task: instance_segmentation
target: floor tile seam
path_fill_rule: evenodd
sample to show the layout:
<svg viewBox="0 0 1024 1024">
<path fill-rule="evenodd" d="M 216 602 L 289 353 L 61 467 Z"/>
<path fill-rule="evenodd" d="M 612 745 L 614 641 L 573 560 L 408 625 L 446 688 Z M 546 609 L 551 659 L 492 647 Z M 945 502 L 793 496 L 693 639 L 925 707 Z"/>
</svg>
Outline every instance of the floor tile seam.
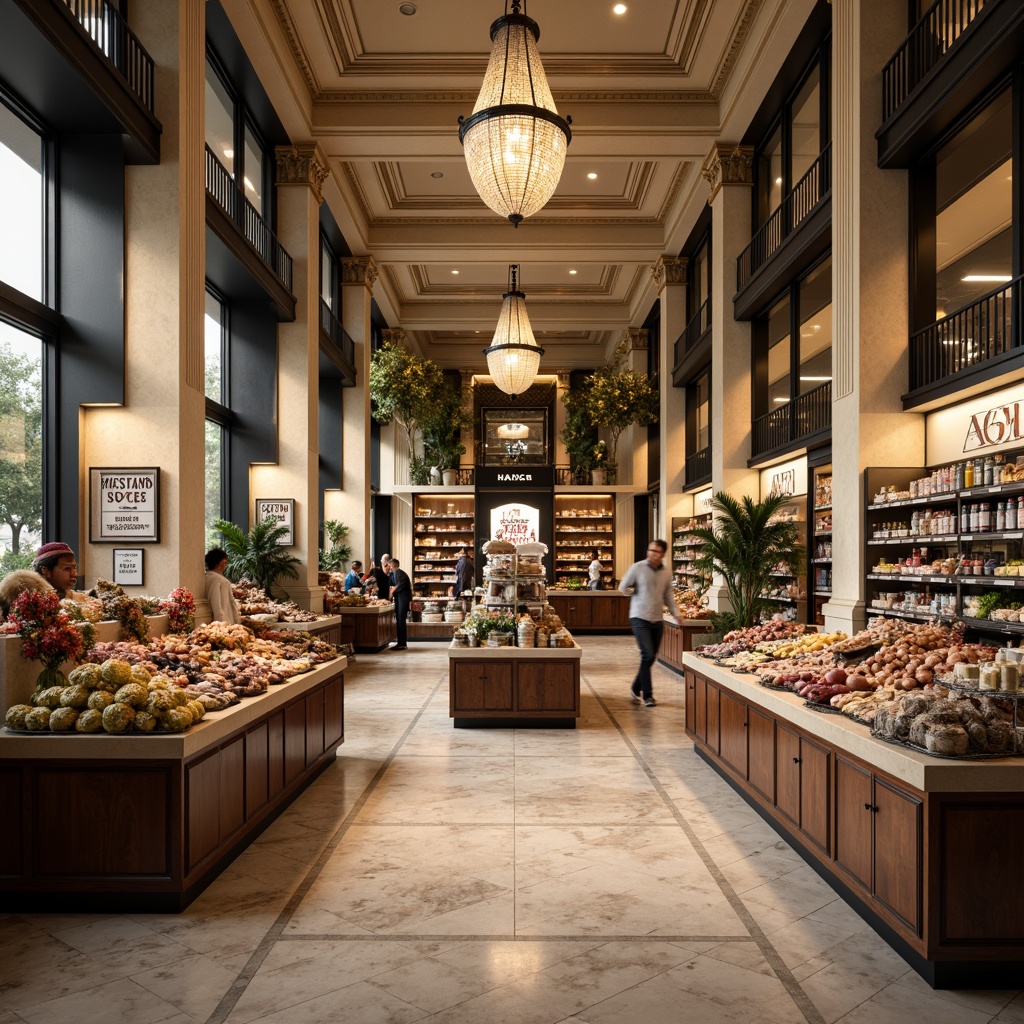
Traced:
<svg viewBox="0 0 1024 1024">
<path fill-rule="evenodd" d="M 670 830 L 679 830 L 678 822 L 653 822 L 639 821 L 625 822 L 562 820 L 541 820 L 515 822 L 445 821 L 401 822 L 362 820 L 352 824 L 351 828 L 437 828 L 460 827 L 521 828 L 556 828 L 560 829 L 573 828 L 642 829 L 659 828 Z"/>
<path fill-rule="evenodd" d="M 604 699 L 588 681 L 593 696 L 604 708 L 644 772 L 713 878 L 726 899 L 754 940 L 774 973 L 809 1024 L 825 1024 L 824 1018 L 795 977 L 703 844 L 621 724 L 605 703 Z"/>
<path fill-rule="evenodd" d="M 609 943 L 613 942 L 646 944 L 692 942 L 719 944 L 741 942 L 754 944 L 756 940 L 750 935 L 737 936 L 680 934 L 676 935 L 587 933 L 556 935 L 540 934 L 536 935 L 512 933 L 507 934 L 451 933 L 284 933 L 278 941 L 285 942 L 461 942 L 478 942 L 482 943 L 503 942 L 573 943 L 584 942 Z"/>
<path fill-rule="evenodd" d="M 208 1018 L 205 1024 L 223 1024 L 238 1002 L 300 905 L 356 818 L 388 770 L 398 752 L 447 678 L 447 672 L 438 681 L 380 765 L 314 863 L 309 869 L 226 993 Z"/>
</svg>

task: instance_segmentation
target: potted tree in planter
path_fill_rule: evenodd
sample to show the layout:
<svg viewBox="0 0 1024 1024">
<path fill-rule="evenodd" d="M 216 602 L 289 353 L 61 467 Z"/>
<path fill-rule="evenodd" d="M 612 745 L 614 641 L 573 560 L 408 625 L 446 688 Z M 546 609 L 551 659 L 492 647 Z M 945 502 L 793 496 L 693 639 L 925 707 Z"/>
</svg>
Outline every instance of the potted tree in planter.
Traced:
<svg viewBox="0 0 1024 1024">
<path fill-rule="evenodd" d="M 609 451 L 606 441 L 600 440 L 592 447 L 591 462 L 591 481 L 594 485 L 603 486 L 610 482 L 608 473 L 614 469 L 614 464 L 609 461 Z"/>
<path fill-rule="evenodd" d="M 570 467 L 575 483 L 582 484 L 587 482 L 592 468 L 596 436 L 596 428 L 590 415 L 590 411 L 583 389 L 565 391 L 562 399 L 566 412 L 565 425 L 560 435 L 570 461 Z"/>
<path fill-rule="evenodd" d="M 430 360 L 420 358 L 400 347 L 389 342 L 371 356 L 369 389 L 377 420 L 384 425 L 394 420 L 405 431 L 408 444 L 410 475 L 410 482 L 417 485 L 429 483 L 429 467 L 425 459 L 419 454 L 418 441 L 423 420 L 429 416 L 445 383 L 441 369 Z"/>
<path fill-rule="evenodd" d="M 792 522 L 781 521 L 778 517 L 779 510 L 791 500 L 788 496 L 772 496 L 758 502 L 746 495 L 739 501 L 725 492 L 717 492 L 712 499 L 714 519 L 711 527 L 693 529 L 690 534 L 704 544 L 694 564 L 697 571 L 706 574 L 717 573 L 723 580 L 731 606 L 731 610 L 713 615 L 712 622 L 716 631 L 747 627 L 756 623 L 763 613 L 774 607 L 772 601 L 761 595 L 769 589 L 773 573 L 780 562 L 788 564 L 795 573 L 802 571 L 806 551 L 798 542 L 798 526 Z"/>
<path fill-rule="evenodd" d="M 467 450 L 460 437 L 463 428 L 469 426 L 470 419 L 463 406 L 460 391 L 446 380 L 439 395 L 434 395 L 429 410 L 425 412 L 421 421 L 424 441 L 425 462 L 429 466 L 433 466 L 440 472 L 445 486 L 457 484 L 459 461 Z"/>
<path fill-rule="evenodd" d="M 645 426 L 657 420 L 659 409 L 659 396 L 657 388 L 648 376 L 629 370 L 616 373 L 612 367 L 605 366 L 599 369 L 589 378 L 584 390 L 585 397 L 594 425 L 607 430 L 610 438 L 610 455 L 606 466 L 610 482 L 614 482 L 617 466 L 617 444 L 622 431 L 634 424 Z"/>
</svg>

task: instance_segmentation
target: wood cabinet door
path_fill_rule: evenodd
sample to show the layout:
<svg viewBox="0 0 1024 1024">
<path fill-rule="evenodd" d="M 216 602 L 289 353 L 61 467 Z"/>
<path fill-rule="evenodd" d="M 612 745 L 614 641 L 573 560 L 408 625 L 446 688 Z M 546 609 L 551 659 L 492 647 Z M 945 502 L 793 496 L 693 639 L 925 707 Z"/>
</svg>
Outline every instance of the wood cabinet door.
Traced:
<svg viewBox="0 0 1024 1024">
<path fill-rule="evenodd" d="M 452 662 L 452 671 L 450 709 L 452 715 L 474 712 L 479 714 L 491 711 L 511 711 L 513 707 L 512 668 L 510 662 L 502 663 L 482 661 Z"/>
<path fill-rule="evenodd" d="M 522 661 L 517 665 L 516 680 L 516 710 L 523 712 L 550 711 L 574 715 L 578 710 L 579 685 L 576 670 L 578 662 L 560 661 Z"/>
<path fill-rule="evenodd" d="M 707 693 L 709 689 L 707 682 L 703 677 L 695 676 L 695 720 L 694 731 L 697 738 L 703 742 L 707 742 Z"/>
<path fill-rule="evenodd" d="M 570 597 L 563 595 L 554 595 L 548 594 L 548 601 L 558 616 L 562 619 L 564 623 L 568 624 L 569 620 L 569 615 Z"/>
<path fill-rule="evenodd" d="M 709 748 L 718 755 L 720 748 L 720 700 L 721 692 L 718 687 L 709 682 L 706 688 L 706 718 L 707 722 L 706 729 L 706 741 Z"/>
<path fill-rule="evenodd" d="M 876 776 L 874 782 L 873 816 L 874 820 L 874 891 L 877 898 L 919 935 L 921 931 L 922 801 Z"/>
<path fill-rule="evenodd" d="M 246 816 L 251 819 L 268 803 L 269 781 L 268 741 L 269 733 L 267 721 L 245 733 L 245 772 Z"/>
<path fill-rule="evenodd" d="M 306 715 L 306 766 L 310 767 L 324 753 L 324 694 L 323 689 L 319 689 L 305 697 Z"/>
<path fill-rule="evenodd" d="M 562 619 L 571 631 L 575 627 L 579 628 L 593 626 L 592 606 L 595 600 L 582 596 L 573 596 L 568 599 L 567 606 L 567 617 Z"/>
<path fill-rule="evenodd" d="M 835 841 L 834 852 L 835 862 L 862 884 L 869 892 L 872 884 L 872 823 L 873 790 L 871 774 L 837 755 L 835 762 Z"/>
<path fill-rule="evenodd" d="M 720 745 L 719 752 L 721 759 L 743 778 L 747 778 L 748 762 L 748 721 L 746 704 L 722 690 L 719 694 L 720 708 Z"/>
<path fill-rule="evenodd" d="M 800 814 L 799 823 L 802 830 L 809 839 L 827 853 L 830 849 L 830 837 L 829 830 L 831 797 L 830 778 L 830 754 L 829 749 L 803 736 L 800 742 Z"/>
<path fill-rule="evenodd" d="M 747 709 L 748 719 L 748 780 L 753 787 L 772 804 L 775 799 L 775 726 L 774 719 L 751 706 Z"/>
<path fill-rule="evenodd" d="M 590 624 L 595 627 L 620 627 L 624 624 L 628 625 L 628 618 L 623 619 L 623 603 L 628 602 L 628 598 L 611 596 L 607 597 L 592 597 L 582 602 L 573 603 L 587 603 L 590 607 L 591 620 Z"/>
<path fill-rule="evenodd" d="M 343 677 L 339 676 L 327 683 L 324 693 L 324 717 L 325 749 L 335 749 L 343 742 L 344 730 L 344 708 L 343 704 L 344 692 Z"/>
<path fill-rule="evenodd" d="M 305 700 L 301 698 L 284 708 L 284 776 L 286 785 L 298 777 L 306 767 L 306 723 Z"/>
<path fill-rule="evenodd" d="M 801 765 L 800 737 L 797 733 L 777 722 L 776 735 L 776 808 L 781 815 L 799 827 L 801 801 L 800 797 Z"/>
<path fill-rule="evenodd" d="M 684 724 L 686 733 L 692 736 L 696 734 L 696 681 L 694 673 L 687 669 L 684 674 L 685 713 Z"/>
</svg>

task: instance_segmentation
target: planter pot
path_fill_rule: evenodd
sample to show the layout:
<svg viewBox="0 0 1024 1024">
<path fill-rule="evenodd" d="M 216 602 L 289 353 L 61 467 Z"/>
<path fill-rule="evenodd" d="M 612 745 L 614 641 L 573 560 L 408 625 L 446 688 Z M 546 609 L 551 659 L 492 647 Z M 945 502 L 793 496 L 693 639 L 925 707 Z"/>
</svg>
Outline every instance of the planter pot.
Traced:
<svg viewBox="0 0 1024 1024">
<path fill-rule="evenodd" d="M 444 469 L 442 472 L 442 480 L 444 486 L 454 486 L 458 484 L 459 473 L 458 469 Z"/>
<path fill-rule="evenodd" d="M 607 484 L 607 470 L 602 468 L 600 469 L 593 469 L 591 472 L 591 481 L 593 485 L 599 486 L 603 486 Z"/>
</svg>

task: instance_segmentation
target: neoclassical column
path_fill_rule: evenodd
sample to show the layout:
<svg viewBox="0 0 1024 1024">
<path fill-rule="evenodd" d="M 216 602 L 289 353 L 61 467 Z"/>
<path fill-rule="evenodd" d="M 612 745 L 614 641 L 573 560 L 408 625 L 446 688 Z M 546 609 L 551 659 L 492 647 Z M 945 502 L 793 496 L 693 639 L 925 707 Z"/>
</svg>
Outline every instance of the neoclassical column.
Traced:
<svg viewBox="0 0 1024 1024">
<path fill-rule="evenodd" d="M 685 389 L 674 387 L 672 380 L 675 360 L 674 343 L 684 329 L 687 321 L 686 292 L 688 259 L 662 254 L 652 269 L 660 299 L 659 376 L 660 407 L 659 424 L 660 468 L 659 473 L 660 504 L 659 519 L 654 531 L 661 537 L 668 537 L 672 517 L 692 514 L 692 500 L 683 493 L 685 477 L 686 427 Z"/>
<path fill-rule="evenodd" d="M 112 577 L 112 545 L 88 545 L 88 466 L 160 468 L 160 542 L 142 545 L 145 553 L 143 593 L 164 594 L 181 585 L 196 595 L 198 616 L 210 617 L 204 594 L 205 395 L 204 388 L 205 230 L 204 135 L 205 48 L 205 6 L 186 0 L 133 8 L 133 23 L 156 63 L 155 112 L 162 125 L 160 164 L 125 166 L 125 406 L 81 409 L 82 543 L 78 550 L 82 573 L 90 583 L 98 576 Z"/>
<path fill-rule="evenodd" d="M 647 485 L 648 426 L 633 424 L 620 435 L 617 453 L 617 483 L 643 487 Z M 649 333 L 646 328 L 625 328 L 616 352 L 622 352 L 622 361 L 625 369 L 646 376 L 648 368 Z"/>
<path fill-rule="evenodd" d="M 824 608 L 826 628 L 854 632 L 864 624 L 864 510 L 863 469 L 869 466 L 911 466 L 924 464 L 924 427 L 922 415 L 902 411 L 901 395 L 908 385 L 908 171 L 878 169 L 875 133 L 881 110 L 881 77 L 875 69 L 882 68 L 906 35 L 905 10 L 884 0 L 865 0 L 856 4 L 833 4 L 832 122 L 833 126 L 832 194 L 833 380 L 833 544 L 832 596 Z"/>
<path fill-rule="evenodd" d="M 319 539 L 319 450 L 318 427 L 319 401 L 319 208 L 328 168 L 327 157 L 315 142 L 276 149 L 276 198 L 278 239 L 293 258 L 293 293 L 296 298 L 296 320 L 278 327 L 278 402 L 282 414 L 278 418 L 278 458 L 275 465 L 251 467 L 252 499 L 260 497 L 295 498 L 295 544 L 289 551 L 302 562 L 298 579 L 279 581 L 294 602 L 315 611 L 323 611 L 323 590 L 317 583 Z"/>
<path fill-rule="evenodd" d="M 333 496 L 332 506 L 337 508 L 336 517 L 348 525 L 353 557 L 364 560 L 370 556 L 370 412 L 369 379 L 371 347 L 371 303 L 374 284 L 380 270 L 372 256 L 342 257 L 342 325 L 354 342 L 356 377 L 356 387 L 345 390 L 343 414 L 344 444 L 342 491 Z"/>
<path fill-rule="evenodd" d="M 553 432 L 552 430 L 553 460 L 554 466 L 569 468 L 569 457 L 561 437 L 566 424 L 566 411 L 564 403 L 564 397 L 570 389 L 570 372 L 566 369 L 558 369 L 553 371 L 556 377 L 556 395 Z"/>
</svg>

